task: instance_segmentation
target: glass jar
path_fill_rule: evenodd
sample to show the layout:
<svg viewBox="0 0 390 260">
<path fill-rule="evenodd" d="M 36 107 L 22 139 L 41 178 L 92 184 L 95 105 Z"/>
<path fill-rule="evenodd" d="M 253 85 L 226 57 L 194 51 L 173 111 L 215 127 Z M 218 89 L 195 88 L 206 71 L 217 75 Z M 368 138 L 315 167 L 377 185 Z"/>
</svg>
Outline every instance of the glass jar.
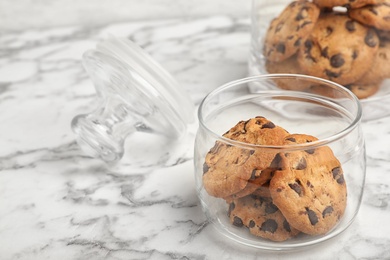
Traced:
<svg viewBox="0 0 390 260">
<path fill-rule="evenodd" d="M 375 119 L 390 115 L 390 31 L 386 30 L 379 26 L 378 28 L 363 24 L 357 15 L 351 16 L 352 12 L 369 7 L 352 4 L 341 6 L 331 6 L 330 2 L 317 0 L 313 1 L 302 1 L 280 0 L 271 1 L 259 0 L 253 0 L 252 11 L 251 42 L 251 52 L 249 62 L 249 75 L 255 75 L 273 73 L 285 73 L 302 74 L 325 78 L 340 84 L 351 90 L 360 99 L 363 109 L 363 121 Z M 316 3 L 321 3 L 322 7 Z"/>
<path fill-rule="evenodd" d="M 194 159 L 197 192 L 205 214 L 214 227 L 224 235 L 240 243 L 262 249 L 279 250 L 298 248 L 318 243 L 338 235 L 350 225 L 356 216 L 360 207 L 365 179 L 365 147 L 360 123 L 361 117 L 361 106 L 357 98 L 347 89 L 333 82 L 309 76 L 288 74 L 275 74 L 250 77 L 229 83 L 218 88 L 205 97 L 198 110 L 199 128 L 196 136 Z M 307 85 L 315 86 L 309 92 L 301 88 Z M 282 90 L 280 86 L 290 86 Z"/>
</svg>

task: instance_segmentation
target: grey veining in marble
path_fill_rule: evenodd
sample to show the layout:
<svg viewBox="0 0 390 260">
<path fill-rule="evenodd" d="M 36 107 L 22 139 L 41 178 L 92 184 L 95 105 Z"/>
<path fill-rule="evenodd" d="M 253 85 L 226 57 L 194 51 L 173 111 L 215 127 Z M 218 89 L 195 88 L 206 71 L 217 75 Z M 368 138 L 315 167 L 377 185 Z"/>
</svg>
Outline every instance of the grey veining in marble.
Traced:
<svg viewBox="0 0 390 260">
<path fill-rule="evenodd" d="M 71 119 L 77 114 L 89 112 L 96 106 L 95 91 L 81 64 L 81 54 L 109 34 L 130 38 L 143 47 L 172 74 L 187 91 L 196 105 L 208 92 L 226 82 L 246 76 L 250 37 L 248 20 L 217 16 L 190 20 L 174 19 L 157 21 L 124 23 L 92 28 L 72 27 L 24 31 L 17 33 L 3 33 L 0 39 L 0 259 L 7 259 L 386 259 L 390 259 L 390 127 L 390 117 L 363 123 L 367 145 L 367 177 L 365 194 L 360 212 L 356 220 L 347 231 L 336 238 L 305 250 L 290 252 L 266 252 L 235 244 L 218 235 L 204 217 L 195 192 L 192 155 L 195 126 L 191 127 L 187 137 L 179 143 L 171 143 L 160 137 L 140 133 L 129 140 L 125 157 L 118 165 L 110 166 L 86 156 L 77 146 L 70 128 Z"/>
</svg>

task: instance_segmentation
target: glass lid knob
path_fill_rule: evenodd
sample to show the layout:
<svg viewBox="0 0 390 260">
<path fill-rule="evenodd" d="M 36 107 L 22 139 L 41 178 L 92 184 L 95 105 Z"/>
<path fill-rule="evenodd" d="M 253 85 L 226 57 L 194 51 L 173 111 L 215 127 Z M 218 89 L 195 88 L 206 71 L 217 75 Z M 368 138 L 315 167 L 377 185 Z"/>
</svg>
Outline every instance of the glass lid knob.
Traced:
<svg viewBox="0 0 390 260">
<path fill-rule="evenodd" d="M 94 50 L 89 50 L 83 54 L 83 64 L 95 87 L 99 106 L 91 113 L 77 116 L 73 119 L 71 125 L 79 145 L 86 153 L 93 157 L 99 158 L 107 162 L 114 162 L 120 160 L 124 153 L 124 144 L 127 137 L 136 131 L 149 132 L 163 135 L 168 138 L 179 139 L 186 131 L 187 127 L 194 119 L 194 105 L 186 93 L 168 72 L 167 72 L 141 48 L 129 40 L 112 37 L 99 43 Z"/>
</svg>

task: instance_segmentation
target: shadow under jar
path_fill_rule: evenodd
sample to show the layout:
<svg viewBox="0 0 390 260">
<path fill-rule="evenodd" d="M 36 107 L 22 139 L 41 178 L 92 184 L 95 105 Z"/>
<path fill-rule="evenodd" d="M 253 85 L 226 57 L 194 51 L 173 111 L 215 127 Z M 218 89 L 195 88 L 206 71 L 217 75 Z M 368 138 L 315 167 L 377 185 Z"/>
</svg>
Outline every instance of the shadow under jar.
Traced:
<svg viewBox="0 0 390 260">
<path fill-rule="evenodd" d="M 315 244 L 332 238 L 344 231 L 354 220 L 360 207 L 365 179 L 365 147 L 360 123 L 361 119 L 361 106 L 355 95 L 340 85 L 326 80 L 309 76 L 289 74 L 270 74 L 251 77 L 228 83 L 215 90 L 205 97 L 198 110 L 199 128 L 196 136 L 194 160 L 197 192 L 205 214 L 214 227 L 224 235 L 240 243 L 258 248 L 273 250 L 293 249 Z"/>
<path fill-rule="evenodd" d="M 383 4 L 377 5 L 366 5 L 364 1 L 345 1 L 344 6 L 336 6 L 344 1 L 326 1 L 322 0 L 306 1 L 278 0 L 271 1 L 259 0 L 253 0 L 251 22 L 251 48 L 249 62 L 249 74 L 254 75 L 274 73 L 282 73 L 303 74 L 319 77 L 336 82 L 351 90 L 360 100 L 362 105 L 362 120 L 367 121 L 384 117 L 390 115 L 390 28 L 389 23 L 380 23 L 382 17 L 371 17 L 375 13 L 377 14 L 389 8 Z"/>
</svg>

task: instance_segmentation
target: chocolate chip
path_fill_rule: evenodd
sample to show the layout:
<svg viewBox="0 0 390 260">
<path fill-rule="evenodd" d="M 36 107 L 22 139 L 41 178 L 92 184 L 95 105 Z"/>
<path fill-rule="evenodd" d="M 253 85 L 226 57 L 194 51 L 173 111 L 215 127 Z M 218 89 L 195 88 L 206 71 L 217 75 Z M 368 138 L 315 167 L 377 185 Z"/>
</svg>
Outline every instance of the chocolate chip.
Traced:
<svg viewBox="0 0 390 260">
<path fill-rule="evenodd" d="M 242 227 L 243 225 L 243 223 L 242 219 L 236 216 L 235 216 L 233 220 L 233 225 L 238 227 Z"/>
<path fill-rule="evenodd" d="M 355 22 L 352 20 L 348 20 L 345 24 L 345 28 L 350 32 L 352 32 L 356 30 L 355 26 Z"/>
<path fill-rule="evenodd" d="M 247 131 L 246 127 L 247 125 L 250 121 L 251 120 L 248 120 L 244 122 L 243 130 L 240 132 L 243 134 L 245 134 Z"/>
<path fill-rule="evenodd" d="M 332 72 L 332 71 L 326 69 L 325 72 L 326 76 L 330 78 L 337 78 L 342 74 L 340 73 Z"/>
<path fill-rule="evenodd" d="M 310 40 L 306 40 L 304 44 L 305 44 L 305 54 L 306 54 L 305 58 L 311 60 L 312 62 L 316 62 L 316 59 L 310 54 L 312 53 L 310 53 L 313 46 L 313 42 Z"/>
<path fill-rule="evenodd" d="M 339 175 L 341 176 L 337 179 L 337 183 L 339 184 L 343 184 L 345 181 L 343 175 Z"/>
<path fill-rule="evenodd" d="M 330 215 L 334 210 L 332 206 L 328 206 L 323 210 L 322 215 L 322 216 L 324 219 L 326 215 Z"/>
<path fill-rule="evenodd" d="M 299 47 L 301 44 L 301 42 L 302 38 L 298 38 L 295 42 L 294 45 L 295 47 Z"/>
<path fill-rule="evenodd" d="M 321 50 L 321 56 L 326 58 L 330 57 L 328 55 L 328 47 L 325 47 L 325 48 Z"/>
<path fill-rule="evenodd" d="M 292 137 L 288 138 L 285 139 L 292 142 L 296 142 L 296 139 Z"/>
<path fill-rule="evenodd" d="M 354 50 L 352 55 L 352 59 L 354 59 L 355 60 L 358 56 L 358 51 Z"/>
<path fill-rule="evenodd" d="M 205 174 L 209 169 L 209 167 L 207 163 L 204 163 L 203 166 L 203 174 Z"/>
<path fill-rule="evenodd" d="M 298 180 L 294 183 L 289 184 L 289 187 L 292 189 L 300 196 L 302 195 L 302 188 L 300 184 L 300 181 Z"/>
<path fill-rule="evenodd" d="M 370 10 L 369 11 L 375 15 L 378 15 L 378 13 L 376 9 L 377 8 L 372 7 L 368 9 Z"/>
<path fill-rule="evenodd" d="M 314 154 L 315 153 L 315 149 L 308 149 L 304 151 L 309 154 Z"/>
<path fill-rule="evenodd" d="M 338 175 L 339 177 L 341 170 L 341 168 L 340 167 L 336 167 L 332 169 L 333 178 L 336 179 Z"/>
<path fill-rule="evenodd" d="M 277 169 L 281 170 L 282 166 L 281 161 L 282 163 L 282 159 L 280 154 L 276 154 L 270 165 L 270 168 L 273 169 Z"/>
<path fill-rule="evenodd" d="M 268 123 L 262 125 L 262 129 L 266 128 L 270 128 L 271 129 L 275 128 L 275 127 L 274 123 L 270 122 L 266 122 Z"/>
<path fill-rule="evenodd" d="M 294 168 L 294 169 L 299 170 L 303 170 L 307 168 L 307 164 L 305 159 L 303 156 L 298 163 Z"/>
<path fill-rule="evenodd" d="M 291 228 L 289 222 L 288 224 L 287 220 L 284 220 L 283 224 L 283 228 L 288 232 L 291 232 Z"/>
<path fill-rule="evenodd" d="M 279 32 L 283 27 L 284 24 L 283 23 L 279 23 L 276 27 L 275 29 L 275 33 Z"/>
<path fill-rule="evenodd" d="M 305 41 L 305 46 L 308 52 L 309 51 L 312 49 L 313 43 L 312 41 L 308 40 Z"/>
<path fill-rule="evenodd" d="M 310 21 L 306 21 L 300 25 L 300 29 L 306 26 L 307 25 L 312 24 L 312 22 Z"/>
<path fill-rule="evenodd" d="M 231 213 L 234 209 L 235 207 L 235 203 L 233 202 L 229 204 L 228 215 L 230 218 Z"/>
<path fill-rule="evenodd" d="M 313 224 L 313 226 L 318 223 L 318 218 L 315 212 L 307 207 L 305 208 L 308 215 L 309 220 L 312 226 Z"/>
<path fill-rule="evenodd" d="M 370 47 L 376 47 L 378 43 L 375 36 L 376 36 L 376 32 L 371 28 L 367 31 L 367 33 L 365 37 L 365 43 Z"/>
<path fill-rule="evenodd" d="M 255 227 L 255 223 L 254 220 L 250 220 L 249 225 L 248 227 L 251 228 Z"/>
<path fill-rule="evenodd" d="M 330 59 L 330 65 L 335 68 L 338 68 L 343 66 L 345 62 L 345 61 L 342 55 L 340 54 L 335 54 L 337 55 L 333 55 Z"/>
<path fill-rule="evenodd" d="M 310 181 L 307 181 L 306 185 L 310 188 L 313 188 L 314 187 L 311 183 Z"/>
<path fill-rule="evenodd" d="M 339 184 L 343 184 L 345 182 L 344 179 L 341 168 L 340 167 L 336 167 L 332 169 L 332 173 L 333 177 L 336 181 Z"/>
<path fill-rule="evenodd" d="M 269 219 L 264 222 L 263 223 L 260 228 L 261 231 L 274 233 L 277 230 L 278 226 L 277 222 L 276 221 L 272 219 Z"/>
<path fill-rule="evenodd" d="M 326 37 L 330 36 L 333 32 L 333 28 L 332 28 L 328 26 L 327 28 L 326 26 Z"/>
<path fill-rule="evenodd" d="M 283 54 L 285 53 L 286 48 L 284 43 L 278 43 L 276 46 L 276 51 Z"/>
<path fill-rule="evenodd" d="M 265 208 L 265 212 L 268 214 L 271 214 L 276 212 L 277 210 L 278 212 L 278 209 L 276 205 L 275 205 L 271 202 L 269 203 L 267 203 Z"/>
</svg>

